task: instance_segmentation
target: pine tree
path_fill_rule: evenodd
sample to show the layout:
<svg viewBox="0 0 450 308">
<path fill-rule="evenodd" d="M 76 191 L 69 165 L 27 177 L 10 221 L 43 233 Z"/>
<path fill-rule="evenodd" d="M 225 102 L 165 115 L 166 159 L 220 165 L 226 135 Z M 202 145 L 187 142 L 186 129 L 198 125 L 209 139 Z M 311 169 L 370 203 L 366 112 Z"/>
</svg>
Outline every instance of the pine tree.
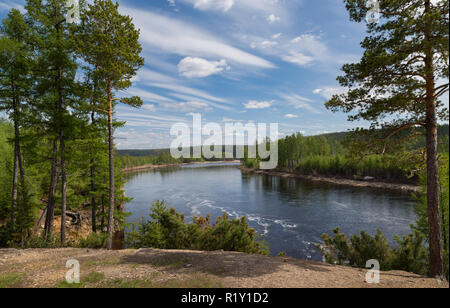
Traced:
<svg viewBox="0 0 450 308">
<path fill-rule="evenodd" d="M 30 31 L 21 13 L 14 8 L 3 21 L 0 31 L 2 35 L 0 39 L 0 110 L 6 112 L 13 123 L 14 129 L 14 150 L 12 182 L 11 211 L 11 221 L 13 228 L 16 222 L 19 186 L 18 182 L 20 172 L 20 177 L 22 196 L 22 203 L 25 202 L 25 173 L 22 159 L 20 139 L 21 139 L 21 128 L 26 106 L 25 102 L 29 95 L 29 90 L 31 87 L 31 79 L 29 75 L 32 58 L 30 49 L 27 43 Z"/>
<path fill-rule="evenodd" d="M 35 98 L 38 105 L 37 109 L 42 113 L 40 117 L 42 126 L 46 129 L 48 134 L 52 139 L 50 184 L 44 234 L 48 237 L 52 235 L 55 206 L 55 199 L 58 181 L 58 164 L 60 172 L 61 198 L 61 242 L 65 242 L 65 229 L 67 190 L 66 145 L 66 134 L 72 130 L 70 126 L 73 122 L 72 114 L 67 111 L 77 101 L 76 94 L 77 86 L 75 80 L 77 65 L 73 56 L 74 47 L 69 30 L 71 26 L 66 21 L 65 14 L 67 13 L 66 1 L 62 0 L 28 0 L 26 7 L 28 14 L 28 20 L 34 30 L 34 46 L 38 54 L 38 61 L 33 73 L 36 79 L 35 90 Z"/>
<path fill-rule="evenodd" d="M 411 128 L 422 127 L 426 132 L 426 154 L 428 213 L 429 226 L 430 276 L 443 276 L 443 258 L 440 219 L 437 137 L 438 120 L 448 120 L 448 111 L 438 99 L 449 90 L 449 1 L 415 0 L 380 0 L 380 23 L 368 23 L 368 35 L 362 43 L 364 54 L 359 63 L 345 65 L 343 69 L 345 76 L 337 78 L 341 85 L 350 89 L 347 94 L 334 96 L 326 105 L 330 110 L 351 113 L 350 121 L 365 120 L 372 123 L 369 130 L 356 130 L 365 136 L 371 151 L 383 154 L 396 151 L 398 145 L 417 136 L 417 130 Z M 370 11 L 364 0 L 344 0 L 352 21 L 363 22 Z"/>
<path fill-rule="evenodd" d="M 118 12 L 118 3 L 114 3 L 110 0 L 96 0 L 93 4 L 89 4 L 82 14 L 81 27 L 82 33 L 80 37 L 83 43 L 81 52 L 85 61 L 94 66 L 99 77 L 104 82 L 106 93 L 108 124 L 109 168 L 109 189 L 108 240 L 107 248 L 111 250 L 114 227 L 115 193 L 114 156 L 114 126 L 113 119 L 114 107 L 118 101 L 113 92 L 131 87 L 131 78 L 136 75 L 138 69 L 144 64 L 144 60 L 140 55 L 142 48 L 139 42 L 139 31 L 135 29 L 131 17 L 122 15 Z M 121 102 L 134 107 L 142 106 L 142 100 L 136 96 L 131 98 L 121 98 Z"/>
</svg>

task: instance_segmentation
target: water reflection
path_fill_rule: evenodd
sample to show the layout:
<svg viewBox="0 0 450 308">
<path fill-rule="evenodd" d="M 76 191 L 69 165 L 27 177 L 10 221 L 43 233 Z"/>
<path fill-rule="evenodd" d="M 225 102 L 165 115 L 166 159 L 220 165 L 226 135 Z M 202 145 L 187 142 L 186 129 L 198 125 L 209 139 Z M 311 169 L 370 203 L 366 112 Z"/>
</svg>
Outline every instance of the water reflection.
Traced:
<svg viewBox="0 0 450 308">
<path fill-rule="evenodd" d="M 410 233 L 409 225 L 415 221 L 413 200 L 407 196 L 393 193 L 305 182 L 299 179 L 283 178 L 261 175 L 242 174 L 235 166 L 217 165 L 201 166 L 195 165 L 175 168 L 152 170 L 130 176 L 125 187 L 127 195 L 135 199 L 126 206 L 126 210 L 133 213 L 128 221 L 139 221 L 143 215 L 148 217 L 150 204 L 155 200 L 163 200 L 187 216 L 211 214 L 213 218 L 219 216 L 224 212 L 233 217 L 247 216 L 251 224 L 270 245 L 273 255 L 283 250 L 290 256 L 321 260 L 321 256 L 315 247 L 323 233 L 329 233 L 338 225 L 343 232 L 354 234 L 364 230 L 374 235 L 379 227 L 390 240 L 397 234 L 402 235 Z"/>
</svg>

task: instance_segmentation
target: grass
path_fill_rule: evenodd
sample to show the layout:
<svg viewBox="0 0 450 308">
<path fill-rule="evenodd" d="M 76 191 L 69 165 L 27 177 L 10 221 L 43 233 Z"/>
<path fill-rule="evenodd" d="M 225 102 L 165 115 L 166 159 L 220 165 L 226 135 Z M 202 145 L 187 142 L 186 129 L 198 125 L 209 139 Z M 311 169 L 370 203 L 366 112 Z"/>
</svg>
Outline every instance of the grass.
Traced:
<svg viewBox="0 0 450 308">
<path fill-rule="evenodd" d="M 66 282 L 65 280 L 60 282 L 55 285 L 56 288 L 85 288 L 91 284 L 96 284 L 104 280 L 105 278 L 105 274 L 101 272 L 92 272 L 87 275 L 81 278 L 81 279 L 80 283 L 73 283 L 71 284 Z"/>
<path fill-rule="evenodd" d="M 97 283 L 105 279 L 105 274 L 101 272 L 92 272 L 87 275 L 87 276 L 82 279 L 83 282 L 92 283 Z"/>
<path fill-rule="evenodd" d="M 14 272 L 12 273 L 8 273 L 0 275 L 0 287 L 1 289 L 6 288 L 12 288 L 17 286 L 23 281 L 24 275 L 23 273 Z"/>
</svg>

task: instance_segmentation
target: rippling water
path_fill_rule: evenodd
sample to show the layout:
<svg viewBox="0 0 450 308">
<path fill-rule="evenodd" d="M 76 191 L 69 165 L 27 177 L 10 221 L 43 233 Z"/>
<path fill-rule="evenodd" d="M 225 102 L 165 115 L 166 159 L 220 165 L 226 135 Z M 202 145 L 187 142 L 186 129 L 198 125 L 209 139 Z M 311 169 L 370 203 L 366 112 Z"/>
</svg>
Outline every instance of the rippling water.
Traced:
<svg viewBox="0 0 450 308">
<path fill-rule="evenodd" d="M 127 196 L 135 199 L 126 205 L 126 210 L 132 213 L 127 222 L 140 221 L 141 217 L 148 217 L 150 205 L 154 200 L 165 200 L 168 205 L 185 214 L 188 219 L 194 216 L 210 214 L 213 219 L 225 212 L 232 217 L 247 216 L 250 223 L 270 246 L 271 253 L 275 255 L 282 251 L 286 252 L 289 256 L 318 260 L 323 259 L 315 247 L 323 233 L 330 233 L 338 225 L 344 233 L 350 234 L 359 233 L 362 229 L 374 235 L 379 228 L 390 241 L 396 235 L 405 235 L 410 233 L 409 225 L 415 221 L 414 202 L 408 195 L 390 192 L 313 183 L 306 182 L 298 179 L 290 179 L 260 175 L 243 174 L 234 165 L 218 164 L 204 166 L 190 165 L 179 168 L 160 169 L 130 175 L 125 188 Z"/>
</svg>

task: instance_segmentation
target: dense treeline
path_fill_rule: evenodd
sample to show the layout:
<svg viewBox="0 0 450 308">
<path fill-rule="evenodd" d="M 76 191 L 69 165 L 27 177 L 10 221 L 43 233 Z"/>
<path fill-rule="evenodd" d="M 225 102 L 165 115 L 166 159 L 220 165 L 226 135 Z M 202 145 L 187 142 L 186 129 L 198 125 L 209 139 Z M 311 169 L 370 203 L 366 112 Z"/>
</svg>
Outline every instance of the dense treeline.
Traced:
<svg viewBox="0 0 450 308">
<path fill-rule="evenodd" d="M 352 139 L 352 135 L 348 133 L 339 133 L 307 137 L 299 133 L 287 137 L 278 141 L 279 155 L 278 170 L 296 172 L 307 175 L 341 176 L 340 177 L 361 179 L 367 176 L 382 180 L 406 182 L 413 181 L 418 181 L 418 175 L 414 173 L 416 166 L 398 160 L 398 155 L 386 154 L 382 155 L 376 154 L 359 156 L 351 151 L 349 143 Z M 444 125 L 439 128 L 440 153 L 448 153 L 448 125 Z M 405 153 L 412 152 L 417 150 L 423 148 L 423 136 L 414 140 L 404 149 Z M 259 168 L 259 159 L 245 159 L 243 163 L 248 167 L 253 168 Z"/>
<path fill-rule="evenodd" d="M 158 155 L 143 156 L 139 156 L 123 155 L 118 157 L 118 160 L 123 168 L 129 168 L 148 165 L 157 165 L 174 164 L 178 164 L 183 163 L 183 159 L 177 159 L 173 158 L 170 154 L 166 153 L 162 153 Z"/>
<path fill-rule="evenodd" d="M 139 166 L 150 165 L 178 164 L 187 163 L 200 162 L 229 161 L 233 161 L 233 158 L 229 159 L 225 158 L 229 156 L 225 151 L 225 147 L 222 147 L 222 156 L 217 158 L 206 158 L 202 156 L 202 158 L 186 158 L 175 159 L 171 154 L 170 149 L 148 150 L 118 150 L 118 158 L 122 167 L 125 168 L 130 168 Z M 191 147 L 190 152 L 192 157 L 194 152 L 202 149 Z M 232 150 L 235 154 L 237 150 L 235 145 Z"/>
<path fill-rule="evenodd" d="M 124 124 L 113 120 L 114 106 L 120 102 L 137 108 L 143 103 L 138 97 L 118 98 L 115 93 L 132 85 L 130 81 L 145 61 L 140 57 L 139 32 L 135 28 L 130 17 L 118 14 L 118 5 L 109 0 L 97 0 L 90 4 L 80 1 L 81 19 L 79 23 L 72 23 L 64 0 L 27 0 L 23 14 L 18 10 L 12 9 L 0 25 L 0 110 L 7 115 L 9 122 L 0 121 L 0 157 L 1 167 L 0 180 L 2 187 L 0 198 L 0 246 L 22 245 L 33 235 L 35 227 L 34 223 L 41 211 L 44 224 L 43 239 L 51 242 L 58 232 L 61 245 L 66 243 L 66 224 L 62 222 L 60 230 L 54 230 L 55 216 L 61 216 L 61 221 L 65 223 L 67 211 L 90 207 L 92 214 L 92 232 L 108 232 L 108 249 L 111 245 L 114 229 L 123 222 L 123 215 L 119 209 L 125 198 L 122 190 L 123 178 L 118 161 L 114 160 L 114 129 Z"/>
</svg>

